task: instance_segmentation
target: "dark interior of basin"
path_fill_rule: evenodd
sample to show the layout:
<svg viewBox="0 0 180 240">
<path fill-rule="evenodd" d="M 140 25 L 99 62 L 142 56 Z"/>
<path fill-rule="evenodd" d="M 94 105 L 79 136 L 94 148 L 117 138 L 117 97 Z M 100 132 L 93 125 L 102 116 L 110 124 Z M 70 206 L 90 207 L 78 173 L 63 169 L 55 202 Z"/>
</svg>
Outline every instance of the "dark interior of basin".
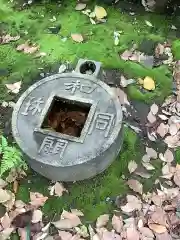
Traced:
<svg viewBox="0 0 180 240">
<path fill-rule="evenodd" d="M 41 128 L 50 130 L 64 134 L 76 137 L 80 137 L 81 135 L 82 130 L 84 126 L 89 112 L 91 107 L 91 104 L 81 102 L 67 99 L 61 98 L 55 96 L 47 113 L 44 120 L 42 125 Z"/>
<path fill-rule="evenodd" d="M 81 65 L 80 68 L 80 72 L 81 74 L 85 74 L 92 75 L 96 70 L 96 66 L 93 62 L 89 61 L 87 61 Z"/>
</svg>

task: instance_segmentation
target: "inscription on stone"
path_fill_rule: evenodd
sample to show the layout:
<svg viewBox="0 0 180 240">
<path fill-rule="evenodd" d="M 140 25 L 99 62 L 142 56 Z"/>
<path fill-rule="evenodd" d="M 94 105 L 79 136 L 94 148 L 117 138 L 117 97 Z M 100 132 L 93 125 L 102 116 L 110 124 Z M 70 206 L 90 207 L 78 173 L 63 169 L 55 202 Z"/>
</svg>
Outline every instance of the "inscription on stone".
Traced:
<svg viewBox="0 0 180 240">
<path fill-rule="evenodd" d="M 104 135 L 106 137 L 108 137 L 110 129 L 112 125 L 114 117 L 114 114 L 100 112 L 96 112 L 94 118 L 90 127 L 88 135 L 89 134 L 91 134 L 94 128 L 105 132 Z"/>
<path fill-rule="evenodd" d="M 46 137 L 45 137 L 42 143 L 38 152 L 39 154 L 42 153 L 46 154 L 47 155 L 54 155 L 59 154 L 60 158 L 63 158 L 64 153 L 68 144 L 68 141 L 66 140 L 60 139 L 56 139 L 53 137 L 48 136 Z"/>
<path fill-rule="evenodd" d="M 44 103 L 43 99 L 41 98 L 30 97 L 28 101 L 25 103 L 25 107 L 23 111 L 20 113 L 25 116 L 27 116 L 29 113 L 30 111 L 33 116 L 38 113 L 41 113 L 42 110 L 41 105 L 42 104 Z"/>
<path fill-rule="evenodd" d="M 65 90 L 70 90 L 71 94 L 74 94 L 76 91 L 77 90 L 81 91 L 80 92 L 89 94 L 93 92 L 96 88 L 96 86 L 81 84 L 81 83 L 78 79 L 77 81 L 73 81 L 70 83 L 64 83 L 65 87 Z"/>
</svg>

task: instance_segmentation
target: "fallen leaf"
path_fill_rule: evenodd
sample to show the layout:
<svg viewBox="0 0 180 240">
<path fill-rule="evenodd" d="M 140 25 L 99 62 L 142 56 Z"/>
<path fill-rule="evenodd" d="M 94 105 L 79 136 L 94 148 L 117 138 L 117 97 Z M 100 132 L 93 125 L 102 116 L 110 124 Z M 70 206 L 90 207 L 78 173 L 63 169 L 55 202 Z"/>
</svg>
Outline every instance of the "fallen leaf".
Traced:
<svg viewBox="0 0 180 240">
<path fill-rule="evenodd" d="M 71 38 L 76 42 L 78 43 L 82 43 L 83 41 L 84 40 L 82 35 L 77 33 L 73 33 L 75 34 L 71 34 Z"/>
<path fill-rule="evenodd" d="M 143 186 L 139 181 L 134 179 L 131 179 L 127 181 L 127 183 L 129 187 L 129 188 L 138 193 L 142 194 L 143 192 Z"/>
<path fill-rule="evenodd" d="M 27 238 L 27 229 L 25 228 L 19 228 L 18 230 L 18 234 L 20 238 L 20 240 L 26 240 Z"/>
<path fill-rule="evenodd" d="M 150 134 L 147 130 L 147 135 L 149 140 L 155 142 L 157 138 L 156 134 L 154 133 L 156 132 L 151 132 Z"/>
<path fill-rule="evenodd" d="M 99 228 L 103 227 L 108 223 L 109 219 L 109 215 L 107 214 L 103 214 L 105 215 L 100 215 L 97 219 L 96 223 L 96 227 Z"/>
<path fill-rule="evenodd" d="M 121 236 L 111 231 L 112 232 L 106 231 L 104 231 L 102 235 L 101 240 L 122 240 Z"/>
<path fill-rule="evenodd" d="M 13 189 L 14 193 L 17 193 L 19 185 L 18 181 L 16 179 L 13 183 Z"/>
<path fill-rule="evenodd" d="M 145 20 L 146 25 L 150 27 L 153 27 L 152 23 L 149 21 Z"/>
<path fill-rule="evenodd" d="M 24 208 L 26 204 L 21 200 L 16 200 L 15 203 L 15 207 L 18 208 Z"/>
<path fill-rule="evenodd" d="M 157 132 L 160 136 L 160 137 L 164 138 L 167 133 L 168 133 L 169 129 L 169 125 L 162 123 L 158 126 L 157 131 Z"/>
<path fill-rule="evenodd" d="M 115 214 L 112 218 L 112 224 L 113 228 L 117 233 L 121 233 L 123 226 L 123 220 L 121 216 L 116 216 Z"/>
<path fill-rule="evenodd" d="M 168 117 L 162 114 L 157 115 L 159 116 L 159 118 L 165 121 L 168 120 Z"/>
<path fill-rule="evenodd" d="M 162 233 L 166 232 L 167 230 L 165 226 L 153 223 L 151 223 L 148 225 L 151 230 L 153 230 L 153 232 L 161 234 Z"/>
<path fill-rule="evenodd" d="M 136 228 L 134 227 L 130 227 L 126 229 L 127 240 L 139 240 L 140 239 L 140 235 Z"/>
<path fill-rule="evenodd" d="M 62 240 L 71 240 L 72 236 L 73 235 L 69 232 L 63 231 L 58 231 L 59 235 L 61 239 Z M 53 237 L 53 239 L 54 239 L 54 238 Z"/>
<path fill-rule="evenodd" d="M 6 207 L 7 211 L 9 211 L 13 208 L 15 201 L 15 194 L 8 190 L 7 189 L 7 194 L 9 194 L 10 198 L 10 199 L 2 204 Z"/>
<path fill-rule="evenodd" d="M 133 79 L 127 79 L 122 75 L 121 74 L 120 85 L 124 88 L 131 84 L 135 82 L 135 80 Z"/>
<path fill-rule="evenodd" d="M 139 228 L 140 233 L 144 236 L 148 238 L 154 238 L 154 234 L 153 233 L 149 228 L 145 227 L 140 227 L 142 228 Z"/>
<path fill-rule="evenodd" d="M 169 132 L 172 136 L 176 135 L 179 129 L 178 128 L 176 124 L 171 124 L 169 128 Z"/>
<path fill-rule="evenodd" d="M 11 198 L 11 197 L 8 191 L 6 190 L 0 189 L 0 203 L 4 203 L 10 200 Z"/>
<path fill-rule="evenodd" d="M 66 64 L 61 64 L 59 68 L 58 73 L 62 73 L 66 71 L 67 67 Z"/>
<path fill-rule="evenodd" d="M 146 152 L 149 157 L 155 159 L 157 159 L 157 152 L 152 148 L 150 148 L 146 147 Z"/>
<path fill-rule="evenodd" d="M 155 117 L 151 111 L 150 111 L 147 116 L 148 121 L 151 123 L 157 122 L 156 121 L 156 115 Z"/>
<path fill-rule="evenodd" d="M 96 23 L 91 17 L 90 20 L 91 24 L 95 25 Z"/>
<path fill-rule="evenodd" d="M 77 234 L 84 238 L 87 238 L 89 235 L 87 227 L 84 225 L 83 225 L 79 227 L 75 227 L 75 230 Z"/>
<path fill-rule="evenodd" d="M 53 222 L 52 223 L 56 228 L 61 230 L 62 229 L 71 229 L 75 227 L 76 227 L 82 223 L 77 219 L 79 218 L 75 218 L 73 219 L 60 219 L 59 221 Z"/>
<path fill-rule="evenodd" d="M 180 187 L 180 166 L 178 163 L 176 166 L 176 170 L 174 174 L 174 181 L 177 186 Z"/>
<path fill-rule="evenodd" d="M 10 228 L 11 224 L 11 220 L 7 212 L 0 220 L 1 222 L 2 227 L 5 229 Z"/>
<path fill-rule="evenodd" d="M 161 234 L 157 233 L 155 234 L 156 238 L 156 240 L 175 240 L 174 238 L 172 239 L 172 238 L 169 234 L 167 230 L 166 232 L 165 232 Z"/>
<path fill-rule="evenodd" d="M 132 161 L 129 162 L 128 167 L 129 172 L 132 173 L 137 169 L 137 163 L 136 162 L 132 160 Z"/>
<path fill-rule="evenodd" d="M 146 76 L 143 82 L 143 85 L 144 89 L 151 91 L 151 90 L 155 90 L 155 83 L 153 79 L 151 77 L 147 76 L 147 78 Z"/>
<path fill-rule="evenodd" d="M 141 200 L 140 200 L 135 196 L 131 195 L 127 195 L 127 204 L 123 206 L 121 206 L 121 210 L 126 213 L 130 213 L 136 210 L 140 211 L 142 207 L 142 203 Z"/>
<path fill-rule="evenodd" d="M 19 40 L 20 38 L 19 34 L 18 36 L 15 36 L 13 37 L 9 34 L 1 36 L 0 37 L 0 44 L 6 44 L 10 42 Z"/>
<path fill-rule="evenodd" d="M 158 58 L 162 55 L 164 54 L 165 47 L 163 47 L 165 46 L 159 43 L 158 44 L 155 49 L 155 57 Z"/>
<path fill-rule="evenodd" d="M 22 52 L 29 54 L 27 53 L 32 54 L 38 51 L 39 50 L 39 46 L 34 45 L 36 44 L 30 45 L 29 42 L 27 42 L 25 43 L 20 45 L 15 49 L 18 51 L 24 51 Z"/>
<path fill-rule="evenodd" d="M 174 161 L 174 156 L 171 150 L 167 149 L 164 154 L 164 159 L 165 157 L 166 162 L 170 163 Z"/>
<path fill-rule="evenodd" d="M 153 165 L 149 163 L 142 162 L 142 164 L 146 169 L 150 171 L 155 169 Z"/>
<path fill-rule="evenodd" d="M 179 138 L 180 137 L 176 135 L 174 136 L 167 136 L 164 140 L 164 141 L 168 146 L 170 148 L 175 148 L 179 146 L 180 146 Z"/>
<path fill-rule="evenodd" d="M 86 8 L 86 4 L 84 3 L 78 3 L 75 8 L 75 10 L 80 11 L 84 10 Z"/>
<path fill-rule="evenodd" d="M 150 110 L 154 116 L 155 115 L 157 114 L 159 109 L 158 105 L 155 104 L 155 103 L 150 107 Z"/>
<path fill-rule="evenodd" d="M 3 188 L 7 186 L 7 182 L 0 178 L 0 188 Z"/>
<path fill-rule="evenodd" d="M 80 216 L 78 217 L 84 216 L 83 212 L 82 212 L 79 210 L 75 209 L 71 209 L 71 213 L 77 216 Z"/>
<path fill-rule="evenodd" d="M 78 215 L 79 215 L 78 212 L 74 212 L 73 214 L 73 212 L 69 212 L 65 210 L 64 209 L 61 215 L 61 219 L 74 219 L 75 218 L 79 220 L 80 223 L 80 219 Z"/>
<path fill-rule="evenodd" d="M 34 210 L 31 222 L 33 223 L 37 223 L 42 221 L 42 218 L 43 214 L 41 210 Z"/>
<path fill-rule="evenodd" d="M 167 218 L 166 212 L 160 207 L 157 207 L 153 213 L 152 211 L 152 215 L 151 213 L 149 220 L 150 222 L 148 223 L 155 223 L 161 225 L 166 226 L 168 221 Z"/>
<path fill-rule="evenodd" d="M 150 161 L 150 156 L 147 154 L 146 154 L 142 157 L 142 161 L 147 163 L 148 162 Z"/>
<path fill-rule="evenodd" d="M 116 88 L 115 87 L 111 88 L 112 90 L 112 94 L 114 97 L 118 97 L 119 101 L 120 101 L 121 105 L 130 105 L 130 102 L 128 100 L 127 95 L 124 91 L 119 88 Z"/>
<path fill-rule="evenodd" d="M 91 225 L 89 225 L 88 228 L 90 236 L 90 240 L 93 240 L 94 235 L 95 237 L 95 232 Z"/>
<path fill-rule="evenodd" d="M 63 187 L 62 183 L 56 182 L 54 186 L 54 187 L 55 196 L 61 197 L 63 194 L 63 192 L 68 192 L 68 190 Z"/>
<path fill-rule="evenodd" d="M 11 234 L 15 229 L 13 228 L 6 228 L 8 229 L 4 229 L 1 233 L 0 231 L 0 238 L 1 240 L 5 240 L 9 239 L 9 238 Z"/>
<path fill-rule="evenodd" d="M 48 197 L 43 196 L 41 193 L 35 192 L 30 192 L 30 198 L 31 202 L 30 203 L 32 206 L 39 207 L 44 205 L 48 198 Z"/>
<path fill-rule="evenodd" d="M 18 82 L 16 82 L 12 84 L 5 84 L 6 88 L 7 86 L 8 92 L 11 92 L 15 94 L 19 93 L 19 91 L 21 87 L 22 82 L 20 81 Z"/>
<path fill-rule="evenodd" d="M 99 6 L 96 5 L 94 10 L 96 17 L 98 20 L 101 19 L 105 18 L 107 16 L 107 12 L 106 11 L 103 7 Z"/>
</svg>

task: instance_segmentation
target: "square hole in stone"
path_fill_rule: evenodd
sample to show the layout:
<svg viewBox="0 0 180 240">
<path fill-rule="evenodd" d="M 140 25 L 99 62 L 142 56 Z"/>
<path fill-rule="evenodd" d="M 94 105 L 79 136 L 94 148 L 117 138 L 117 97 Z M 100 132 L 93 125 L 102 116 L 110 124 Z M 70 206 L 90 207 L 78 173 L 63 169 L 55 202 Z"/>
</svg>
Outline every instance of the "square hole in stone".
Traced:
<svg viewBox="0 0 180 240">
<path fill-rule="evenodd" d="M 82 130 L 84 126 L 89 112 L 92 105 L 88 103 L 81 102 L 62 98 L 55 96 L 51 104 L 45 117 L 42 125 L 41 128 L 50 130 L 64 134 L 76 137 L 80 137 L 81 135 Z"/>
</svg>

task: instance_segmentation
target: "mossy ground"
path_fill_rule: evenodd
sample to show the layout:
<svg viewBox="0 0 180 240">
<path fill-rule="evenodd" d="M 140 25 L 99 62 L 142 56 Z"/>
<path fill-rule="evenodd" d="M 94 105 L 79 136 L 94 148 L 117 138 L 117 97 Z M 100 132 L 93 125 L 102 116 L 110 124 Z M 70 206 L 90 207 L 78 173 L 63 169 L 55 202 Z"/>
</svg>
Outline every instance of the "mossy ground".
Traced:
<svg viewBox="0 0 180 240">
<path fill-rule="evenodd" d="M 172 80 L 172 75 L 167 67 L 163 66 L 155 69 L 150 69 L 138 64 L 121 60 L 118 54 L 131 47 L 132 42 L 139 43 L 144 39 L 151 39 L 154 41 L 163 41 L 168 38 L 173 41 L 173 52 L 176 58 L 180 60 L 180 41 L 175 39 L 175 34 L 171 29 L 171 19 L 167 20 L 165 16 L 146 13 L 135 17 L 128 14 L 123 14 L 120 10 L 105 6 L 108 14 L 108 22 L 100 25 L 91 25 L 87 16 L 74 10 L 76 3 L 75 1 L 64 1 L 61 7 L 57 7 L 57 3 L 37 4 L 28 9 L 22 11 L 12 10 L 12 6 L 2 0 L 0 0 L 0 5 L 4 11 L 3 18 L 4 24 L 0 24 L 7 32 L 15 35 L 20 33 L 21 39 L 17 42 L 0 46 L 0 68 L 6 68 L 9 72 L 7 76 L 0 76 L 0 90 L 1 88 L 0 101 L 13 99 L 12 95 L 8 94 L 3 84 L 22 80 L 23 84 L 23 89 L 30 85 L 42 70 L 40 68 L 46 68 L 53 65 L 67 61 L 75 64 L 79 58 L 87 58 L 102 62 L 104 68 L 116 68 L 133 78 L 152 76 L 156 83 L 156 89 L 152 92 L 140 92 L 138 85 L 133 85 L 128 88 L 128 97 L 148 102 L 153 101 L 161 101 L 171 92 Z M 140 142 L 135 133 L 126 129 L 125 132 L 125 138 L 120 156 L 114 162 L 104 173 L 90 180 L 66 185 L 70 194 L 66 194 L 61 198 L 51 197 L 43 208 L 44 212 L 52 219 L 56 215 L 58 216 L 63 209 L 76 208 L 81 209 L 85 214 L 87 220 L 93 220 L 101 214 L 112 210 L 115 206 L 108 199 L 113 200 L 117 196 L 127 192 L 128 190 L 121 175 L 128 177 L 127 165 L 130 160 L 140 161 L 143 153 L 139 146 Z M 28 179 L 24 179 L 20 184 L 19 191 L 17 195 L 17 199 L 21 199 L 25 201 L 29 201 L 29 191 L 36 191 L 48 194 L 49 181 L 30 171 Z M 16 46 L 28 39 L 40 46 L 40 51 L 48 53 L 43 59 L 36 59 L 31 55 L 27 55 L 16 51 Z M 80 44 L 73 42 L 70 36 L 71 33 L 80 33 L 84 35 L 86 39 L 85 43 Z M 119 46 L 114 46 L 113 33 L 115 30 L 122 31 Z M 55 26 L 61 24 L 61 31 L 56 35 L 48 33 L 48 27 Z M 145 187 L 151 187 L 152 181 L 144 181 Z M 154 27 L 149 27 L 145 24 L 145 20 L 150 21 Z M 50 20 L 55 16 L 57 20 L 53 23 Z M 67 37 L 67 41 L 62 42 L 63 37 Z M 88 6 L 93 9 L 94 4 Z"/>
</svg>

